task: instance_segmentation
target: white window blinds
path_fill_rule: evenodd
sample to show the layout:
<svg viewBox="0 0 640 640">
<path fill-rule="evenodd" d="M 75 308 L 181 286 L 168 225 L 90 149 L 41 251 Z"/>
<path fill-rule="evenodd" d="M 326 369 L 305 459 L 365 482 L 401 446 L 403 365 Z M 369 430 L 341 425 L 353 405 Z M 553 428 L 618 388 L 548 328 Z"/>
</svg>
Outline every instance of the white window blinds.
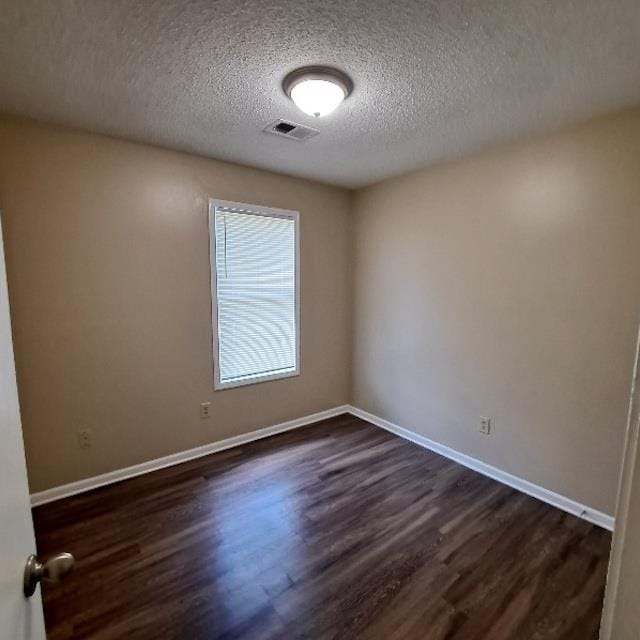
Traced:
<svg viewBox="0 0 640 640">
<path fill-rule="evenodd" d="M 214 254 L 212 258 L 213 276 L 215 280 L 214 332 L 217 351 L 214 355 L 216 387 L 220 388 L 298 374 L 297 243 L 297 212 L 282 212 L 256 207 L 253 211 L 238 207 L 214 205 L 212 213 Z"/>
</svg>

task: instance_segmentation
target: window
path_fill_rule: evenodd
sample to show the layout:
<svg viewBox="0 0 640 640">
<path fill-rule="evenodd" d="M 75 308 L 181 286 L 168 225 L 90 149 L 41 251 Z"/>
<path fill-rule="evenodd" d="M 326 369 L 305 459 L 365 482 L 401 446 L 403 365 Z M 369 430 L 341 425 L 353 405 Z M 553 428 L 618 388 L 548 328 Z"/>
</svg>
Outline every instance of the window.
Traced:
<svg viewBox="0 0 640 640">
<path fill-rule="evenodd" d="M 214 389 L 221 389 L 292 376 L 299 374 L 299 218 L 298 212 L 214 200 L 210 202 L 210 228 L 213 343 L 214 351 Z"/>
</svg>

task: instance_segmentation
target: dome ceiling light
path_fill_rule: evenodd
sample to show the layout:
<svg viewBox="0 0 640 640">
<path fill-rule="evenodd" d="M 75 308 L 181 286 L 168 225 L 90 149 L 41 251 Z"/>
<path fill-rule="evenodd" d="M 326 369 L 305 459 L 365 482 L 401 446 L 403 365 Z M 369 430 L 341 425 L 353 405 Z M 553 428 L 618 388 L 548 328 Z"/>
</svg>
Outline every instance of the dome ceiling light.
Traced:
<svg viewBox="0 0 640 640">
<path fill-rule="evenodd" d="M 345 73 L 335 68 L 320 66 L 309 66 L 294 70 L 287 75 L 283 82 L 283 89 L 301 111 L 313 117 L 319 117 L 327 115 L 334 111 L 351 92 L 353 88 L 353 82 Z"/>
</svg>

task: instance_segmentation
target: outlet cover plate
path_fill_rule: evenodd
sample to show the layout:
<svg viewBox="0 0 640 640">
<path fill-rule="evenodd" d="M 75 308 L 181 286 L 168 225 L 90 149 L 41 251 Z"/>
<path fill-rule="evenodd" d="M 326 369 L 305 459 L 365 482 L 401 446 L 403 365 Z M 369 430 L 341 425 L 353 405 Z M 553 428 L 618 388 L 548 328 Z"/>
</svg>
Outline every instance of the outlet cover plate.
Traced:
<svg viewBox="0 0 640 640">
<path fill-rule="evenodd" d="M 491 431 L 491 419 L 488 417 L 481 417 L 480 420 L 480 425 L 479 429 L 480 433 L 484 434 L 485 435 L 490 435 Z"/>
<path fill-rule="evenodd" d="M 211 417 L 210 406 L 211 408 L 211 403 L 209 402 L 204 402 L 200 404 L 200 418 L 203 419 L 207 419 Z"/>
</svg>

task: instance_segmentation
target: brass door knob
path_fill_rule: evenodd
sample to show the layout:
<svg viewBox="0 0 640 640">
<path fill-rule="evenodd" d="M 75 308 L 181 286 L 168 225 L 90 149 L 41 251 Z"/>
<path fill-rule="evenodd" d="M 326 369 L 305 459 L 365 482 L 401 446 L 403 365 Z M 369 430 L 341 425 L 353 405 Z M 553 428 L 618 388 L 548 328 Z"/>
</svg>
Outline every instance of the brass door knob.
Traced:
<svg viewBox="0 0 640 640">
<path fill-rule="evenodd" d="M 23 589 L 25 597 L 32 596 L 39 582 L 44 581 L 55 583 L 60 581 L 71 572 L 75 564 L 75 560 L 72 554 L 64 552 L 50 557 L 43 563 L 34 555 L 29 556 L 26 563 L 23 582 Z"/>
</svg>

